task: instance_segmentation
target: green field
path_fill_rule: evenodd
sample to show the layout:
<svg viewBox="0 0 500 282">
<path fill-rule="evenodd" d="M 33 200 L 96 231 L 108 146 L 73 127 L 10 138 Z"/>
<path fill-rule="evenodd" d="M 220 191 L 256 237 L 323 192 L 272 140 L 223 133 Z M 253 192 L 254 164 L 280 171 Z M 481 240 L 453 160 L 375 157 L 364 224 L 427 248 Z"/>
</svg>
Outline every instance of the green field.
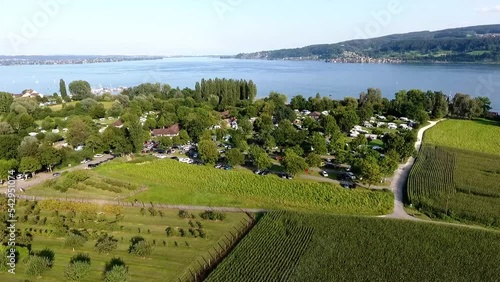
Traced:
<svg viewBox="0 0 500 282">
<path fill-rule="evenodd" d="M 479 224 L 492 227 L 500 227 L 500 159 L 498 147 L 493 147 L 500 137 L 500 127 L 493 123 L 488 125 L 488 121 L 470 121 L 448 120 L 429 130 L 425 137 L 422 149 L 410 174 L 408 182 L 408 195 L 410 202 L 421 212 L 432 218 L 455 220 L 466 223 Z M 445 146 L 454 146 L 454 148 Z"/>
<path fill-rule="evenodd" d="M 235 170 L 225 171 L 206 166 L 189 165 L 166 159 L 139 163 L 111 162 L 96 168 L 95 172 L 102 176 L 132 183 L 146 186 L 147 190 L 134 196 L 141 201 L 159 203 L 197 205 L 244 207 L 274 209 L 322 211 L 347 214 L 377 215 L 390 213 L 393 208 L 393 194 L 385 191 L 373 191 L 362 189 L 351 191 L 329 183 L 306 182 L 291 180 L 284 180 L 273 175 L 263 176 L 256 175 L 251 172 Z"/>
<path fill-rule="evenodd" d="M 500 123 L 486 120 L 475 120 L 471 121 L 467 120 L 447 120 L 439 123 L 425 133 L 424 143 L 447 147 L 500 155 Z"/>
<path fill-rule="evenodd" d="M 53 105 L 48 107 L 54 111 L 58 111 L 62 109 L 63 105 L 64 104 L 56 104 L 58 105 Z M 111 107 L 114 102 L 100 102 L 98 103 L 103 104 L 105 109 L 107 109 L 111 108 Z M 66 105 L 74 105 L 78 102 L 73 101 L 73 102 L 66 103 Z"/>
<path fill-rule="evenodd" d="M 68 173 L 63 173 L 61 177 L 48 180 L 36 186 L 26 190 L 25 194 L 31 196 L 66 198 L 99 199 L 109 200 L 126 199 L 136 194 L 147 189 L 141 185 L 131 184 L 120 180 L 101 177 L 89 170 L 79 170 Z"/>
<path fill-rule="evenodd" d="M 243 213 L 225 213 L 226 217 L 223 221 L 212 221 L 200 219 L 199 212 L 191 211 L 195 218 L 191 219 L 180 218 L 177 210 L 156 209 L 157 212 L 162 211 L 163 215 L 151 216 L 147 208 L 143 216 L 138 208 L 131 207 L 123 208 L 120 213 L 125 217 L 117 223 L 115 217 L 116 207 L 69 203 L 62 202 L 60 205 L 48 202 L 38 202 L 37 207 L 41 207 L 38 223 L 35 223 L 37 211 L 18 204 L 17 215 L 23 218 L 27 209 L 32 211 L 27 222 L 18 222 L 17 228 L 33 235 L 32 250 L 39 251 L 47 248 L 55 253 L 53 267 L 39 278 L 30 277 L 25 274 L 26 264 L 22 255 L 17 265 L 15 277 L 1 270 L 0 281 L 43 281 L 67 281 L 63 275 L 71 257 L 79 253 L 89 254 L 91 261 L 91 271 L 87 278 L 81 281 L 102 281 L 102 275 L 105 263 L 116 257 L 122 259 L 129 268 L 130 281 L 178 281 L 179 277 L 190 277 L 188 268 L 196 270 L 200 268 L 199 261 L 202 257 L 208 257 L 208 250 L 220 249 L 219 243 L 230 231 L 235 232 L 235 228 L 239 229 L 243 223 L 249 220 L 247 215 Z M 88 241 L 81 247 L 72 248 L 64 245 L 66 235 L 57 235 L 54 220 L 58 217 L 65 217 L 64 221 L 69 230 L 76 229 L 83 233 L 87 230 Z M 129 254 L 130 239 L 135 236 L 141 236 L 154 245 L 152 254 L 142 257 Z M 108 254 L 99 254 L 95 249 L 96 235 L 101 232 L 105 232 L 118 240 L 118 248 Z M 168 226 L 181 228 L 186 232 L 185 236 L 181 237 L 179 231 L 176 236 L 168 237 L 165 231 Z M 195 236 L 187 230 L 198 228 L 198 222 L 202 225 L 201 229 L 205 231 L 205 238 Z M 98 219 L 82 221 L 84 213 L 82 206 Z M 71 204 L 77 210 L 75 215 L 71 217 L 69 208 Z M 106 211 L 104 217 L 96 212 Z M 58 210 L 58 215 L 54 215 L 54 210 Z"/>
<path fill-rule="evenodd" d="M 262 282 L 269 281 L 384 281 L 497 281 L 500 274 L 499 254 L 500 250 L 500 232 L 425 223 L 377 218 L 290 213 L 270 213 L 263 218 L 210 275 L 206 281 L 258 281 Z"/>
</svg>

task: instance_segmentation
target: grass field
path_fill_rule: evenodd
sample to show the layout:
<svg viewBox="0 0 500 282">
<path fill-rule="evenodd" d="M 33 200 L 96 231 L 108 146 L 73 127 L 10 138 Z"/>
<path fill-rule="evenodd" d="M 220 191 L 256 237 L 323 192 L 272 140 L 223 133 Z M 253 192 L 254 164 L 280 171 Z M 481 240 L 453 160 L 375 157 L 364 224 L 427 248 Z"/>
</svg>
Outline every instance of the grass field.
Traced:
<svg viewBox="0 0 500 282">
<path fill-rule="evenodd" d="M 393 194 L 385 191 L 372 191 L 361 189 L 350 191 L 333 184 L 285 180 L 272 175 L 264 176 L 256 175 L 249 171 L 224 171 L 205 166 L 190 165 L 167 159 L 163 160 L 148 161 L 144 163 L 132 163 L 116 162 L 105 164 L 96 168 L 95 172 L 102 176 L 132 183 L 146 186 L 148 190 L 133 197 L 145 202 L 157 202 L 175 204 L 245 207 L 275 209 L 321 211 L 347 214 L 377 215 L 391 213 L 393 206 Z"/>
<path fill-rule="evenodd" d="M 18 223 L 17 228 L 29 231 L 34 237 L 32 244 L 32 250 L 37 251 L 47 248 L 55 252 L 53 267 L 40 278 L 28 277 L 25 273 L 25 263 L 21 262 L 17 264 L 15 277 L 3 271 L 0 274 L 0 281 L 39 281 L 67 281 L 63 275 L 71 257 L 79 253 L 89 254 L 91 261 L 91 271 L 88 277 L 81 281 L 102 281 L 101 277 L 105 263 L 115 257 L 120 258 L 125 262 L 129 269 L 131 281 L 178 281 L 177 278 L 186 273 L 191 268 L 199 267 L 198 260 L 201 256 L 207 256 L 208 250 L 214 251 L 214 247 L 219 249 L 218 241 L 231 231 L 241 227 L 241 222 L 249 219 L 245 213 L 226 213 L 226 218 L 222 221 L 209 221 L 201 219 L 198 212 L 193 212 L 195 219 L 184 219 L 179 217 L 177 210 L 162 210 L 163 216 L 151 216 L 146 209 L 146 215 L 141 215 L 139 208 L 124 208 L 122 212 L 125 218 L 117 223 L 113 223 L 115 216 L 111 213 L 106 213 L 104 224 L 88 222 L 91 226 L 87 229 L 92 235 L 94 231 L 108 233 L 118 240 L 118 248 L 109 254 L 100 254 L 93 248 L 97 240 L 91 238 L 82 246 L 74 249 L 64 246 L 65 237 L 50 234 L 55 228 L 52 223 L 57 216 L 53 214 L 53 209 L 42 208 L 39 215 L 41 220 L 47 218 L 47 224 L 30 222 L 35 218 L 34 214 L 29 215 L 27 223 Z M 144 258 L 135 256 L 128 253 L 130 239 L 135 236 L 141 236 L 150 242 L 155 241 L 153 253 Z M 77 211 L 74 219 L 70 219 L 68 210 L 58 208 L 59 216 L 66 216 L 65 222 L 70 228 L 74 225 L 79 224 L 83 211 Z M 206 238 L 194 237 L 188 232 L 190 220 L 194 222 L 200 222 L 206 234 Z M 187 233 L 184 238 L 179 235 L 168 238 L 165 231 L 167 226 L 183 228 Z M 18 205 L 17 215 L 24 216 L 26 208 Z M 95 212 L 101 211 L 100 207 L 96 207 Z M 42 202 L 38 204 L 40 208 Z"/>
<path fill-rule="evenodd" d="M 408 185 L 408 194 L 410 202 L 420 211 L 430 217 L 484 225 L 494 227 L 500 227 L 500 156 L 499 145 L 495 145 L 500 139 L 500 127 L 495 123 L 482 120 L 474 121 L 448 120 L 429 130 L 425 137 L 423 147 L 410 174 Z"/>
<path fill-rule="evenodd" d="M 500 275 L 499 253 L 500 253 L 500 232 L 434 224 L 376 218 L 292 213 L 271 214 L 265 216 L 210 275 L 207 281 L 309 281 L 313 282 L 318 281 L 496 281 Z"/>
<path fill-rule="evenodd" d="M 58 111 L 62 109 L 63 105 L 64 104 L 56 104 L 58 105 L 53 105 L 48 107 L 54 111 Z M 113 102 L 100 102 L 98 103 L 103 104 L 105 109 L 108 109 L 112 107 Z M 78 102 L 74 101 L 72 102 L 66 103 L 66 105 L 74 105 Z"/>
<path fill-rule="evenodd" d="M 24 193 L 27 195 L 34 196 L 66 198 L 103 199 L 108 200 L 125 199 L 146 189 L 145 187 L 121 181 L 98 176 L 90 170 L 80 170 L 69 173 L 63 173 L 62 177 L 48 180 L 43 183 L 29 189 Z"/>
<path fill-rule="evenodd" d="M 487 120 L 475 120 L 471 121 L 467 120 L 448 120 L 441 122 L 434 127 L 428 130 L 425 134 L 424 142 L 430 144 L 473 151 L 500 155 L 500 123 Z"/>
</svg>

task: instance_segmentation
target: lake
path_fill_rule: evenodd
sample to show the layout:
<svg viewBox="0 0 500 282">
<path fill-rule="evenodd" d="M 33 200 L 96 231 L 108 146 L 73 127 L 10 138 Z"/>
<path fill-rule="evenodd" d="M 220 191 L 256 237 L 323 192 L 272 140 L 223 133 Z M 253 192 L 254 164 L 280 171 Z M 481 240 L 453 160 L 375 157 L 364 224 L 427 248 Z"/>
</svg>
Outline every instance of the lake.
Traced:
<svg viewBox="0 0 500 282">
<path fill-rule="evenodd" d="M 477 96 L 488 96 L 492 101 L 495 109 L 500 109 L 500 65 L 440 64 L 337 64 L 314 61 L 271 61 L 204 58 L 168 58 L 162 60 L 70 65 L 8 66 L 0 66 L 0 91 L 19 93 L 25 89 L 34 89 L 42 93 L 59 92 L 59 79 L 63 78 L 68 83 L 80 79 L 89 81 L 93 88 L 106 87 L 132 86 L 147 82 L 156 82 L 167 83 L 174 87 L 194 87 L 196 81 L 215 77 L 253 80 L 257 85 L 259 97 L 267 96 L 272 90 L 286 94 L 290 97 L 300 94 L 306 97 L 315 95 L 316 93 L 336 99 L 340 99 L 346 96 L 358 97 L 359 93 L 370 87 L 380 88 L 385 97 L 392 98 L 396 92 L 403 89 L 416 89 L 442 91 L 449 96 L 459 92 Z"/>
</svg>

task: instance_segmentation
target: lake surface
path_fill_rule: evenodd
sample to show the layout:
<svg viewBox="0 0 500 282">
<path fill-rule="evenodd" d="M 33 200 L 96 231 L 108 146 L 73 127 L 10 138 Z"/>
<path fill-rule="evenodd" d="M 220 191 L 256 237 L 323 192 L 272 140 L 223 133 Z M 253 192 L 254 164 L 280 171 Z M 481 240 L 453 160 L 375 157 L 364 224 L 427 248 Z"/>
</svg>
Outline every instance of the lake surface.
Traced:
<svg viewBox="0 0 500 282">
<path fill-rule="evenodd" d="M 0 66 L 0 91 L 19 93 L 25 89 L 34 89 L 42 93 L 59 92 L 59 79 L 63 78 L 68 83 L 80 79 L 89 81 L 93 88 L 106 87 L 132 86 L 147 82 L 156 82 L 167 83 L 174 87 L 187 87 L 194 88 L 195 83 L 203 78 L 216 78 L 252 79 L 257 85 L 259 97 L 267 96 L 272 90 L 286 94 L 290 97 L 301 94 L 307 97 L 317 93 L 336 99 L 341 99 L 346 96 L 358 97 L 359 93 L 370 87 L 380 88 L 385 97 L 392 98 L 396 92 L 403 89 L 416 89 L 442 91 L 449 96 L 459 92 L 477 96 L 487 96 L 492 100 L 494 109 L 500 109 L 500 65 L 480 65 L 438 64 L 431 65 L 413 64 L 392 65 L 388 64 L 338 64 L 309 61 L 270 61 L 203 58 L 169 58 L 155 61 L 138 61 L 75 65 L 7 66 Z"/>
</svg>

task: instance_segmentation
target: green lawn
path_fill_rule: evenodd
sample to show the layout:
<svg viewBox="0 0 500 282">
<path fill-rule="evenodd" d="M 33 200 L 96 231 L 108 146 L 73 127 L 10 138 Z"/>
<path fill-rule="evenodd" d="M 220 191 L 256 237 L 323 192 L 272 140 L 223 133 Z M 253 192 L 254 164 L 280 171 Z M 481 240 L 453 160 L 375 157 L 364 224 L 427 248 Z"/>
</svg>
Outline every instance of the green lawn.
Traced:
<svg viewBox="0 0 500 282">
<path fill-rule="evenodd" d="M 500 276 L 499 256 L 500 252 L 500 232 L 418 222 L 376 218 L 292 213 L 272 213 L 264 216 L 252 230 L 208 277 L 207 282 L 220 281 L 244 282 L 249 281 L 377 281 L 497 281 Z"/>
<path fill-rule="evenodd" d="M 500 155 L 500 123 L 486 120 L 448 120 L 441 122 L 426 132 L 424 139 L 425 143 L 441 146 L 494 154 Z"/>
<path fill-rule="evenodd" d="M 18 223 L 18 227 L 22 230 L 29 228 L 35 229 L 30 232 L 35 236 L 31 248 L 36 251 L 48 248 L 56 253 L 52 269 L 47 272 L 41 277 L 37 278 L 25 276 L 25 264 L 21 262 L 17 264 L 15 277 L 5 272 L 0 272 L 0 281 L 26 281 L 24 280 L 49 282 L 56 281 L 66 281 L 63 275 L 71 257 L 79 253 L 85 253 L 89 255 L 91 260 L 91 271 L 89 276 L 84 280 L 89 282 L 100 281 L 105 263 L 116 257 L 121 258 L 129 268 L 131 277 L 130 281 L 177 281 L 177 278 L 184 274 L 189 273 L 188 268 L 199 269 L 198 259 L 202 261 L 201 256 L 208 257 L 208 250 L 214 251 L 214 247 L 219 249 L 218 241 L 237 228 L 241 227 L 241 222 L 247 220 L 247 215 L 243 213 L 226 213 L 226 219 L 222 221 L 210 221 L 202 220 L 199 216 L 199 212 L 192 212 L 196 217 L 193 222 L 200 221 L 207 236 L 206 238 L 195 238 L 187 232 L 190 227 L 188 219 L 182 219 L 177 216 L 178 210 L 162 210 L 165 216 L 150 216 L 146 210 L 146 215 L 141 215 L 139 208 L 124 208 L 124 221 L 117 223 L 124 227 L 117 231 L 111 231 L 107 229 L 101 229 L 118 239 L 118 249 L 109 254 L 98 254 L 94 249 L 96 239 L 91 239 L 82 247 L 72 249 L 64 246 L 64 237 L 58 238 L 47 235 L 39 235 L 38 230 L 54 229 L 50 223 L 53 218 L 52 211 L 42 209 L 40 217 L 48 217 L 47 224 Z M 152 255 L 143 258 L 134 256 L 128 253 L 129 241 L 132 236 L 142 236 L 149 241 L 156 240 Z M 167 226 L 183 228 L 188 234 L 184 237 L 167 237 L 165 231 Z M 68 211 L 59 210 L 59 215 L 67 215 Z M 18 215 L 24 215 L 24 209 L 18 209 Z M 79 217 L 80 212 L 76 213 L 76 222 Z M 110 219 L 115 217 L 111 215 L 106 216 Z M 174 246 L 176 241 L 179 246 Z M 140 234 L 138 228 L 142 229 Z"/>
<path fill-rule="evenodd" d="M 56 104 L 58 105 L 53 105 L 48 107 L 54 111 L 58 111 L 62 109 L 63 105 L 64 104 Z M 98 103 L 103 104 L 105 109 L 107 109 L 111 108 L 111 107 L 114 102 L 100 102 Z M 78 102 L 74 101 L 72 102 L 66 103 L 66 105 L 74 105 Z"/>
<path fill-rule="evenodd" d="M 156 202 L 172 204 L 223 206 L 276 209 L 321 211 L 348 214 L 354 214 L 375 215 L 391 213 L 393 206 L 393 194 L 388 192 L 359 189 L 351 191 L 334 184 L 285 180 L 273 175 L 263 177 L 244 170 L 237 170 L 227 171 L 215 169 L 210 166 L 199 166 L 180 163 L 173 160 L 166 159 L 136 163 L 126 163 L 118 161 L 108 163 L 96 168 L 95 172 L 99 175 L 146 186 L 148 190 L 133 197 L 146 202 Z"/>
</svg>

